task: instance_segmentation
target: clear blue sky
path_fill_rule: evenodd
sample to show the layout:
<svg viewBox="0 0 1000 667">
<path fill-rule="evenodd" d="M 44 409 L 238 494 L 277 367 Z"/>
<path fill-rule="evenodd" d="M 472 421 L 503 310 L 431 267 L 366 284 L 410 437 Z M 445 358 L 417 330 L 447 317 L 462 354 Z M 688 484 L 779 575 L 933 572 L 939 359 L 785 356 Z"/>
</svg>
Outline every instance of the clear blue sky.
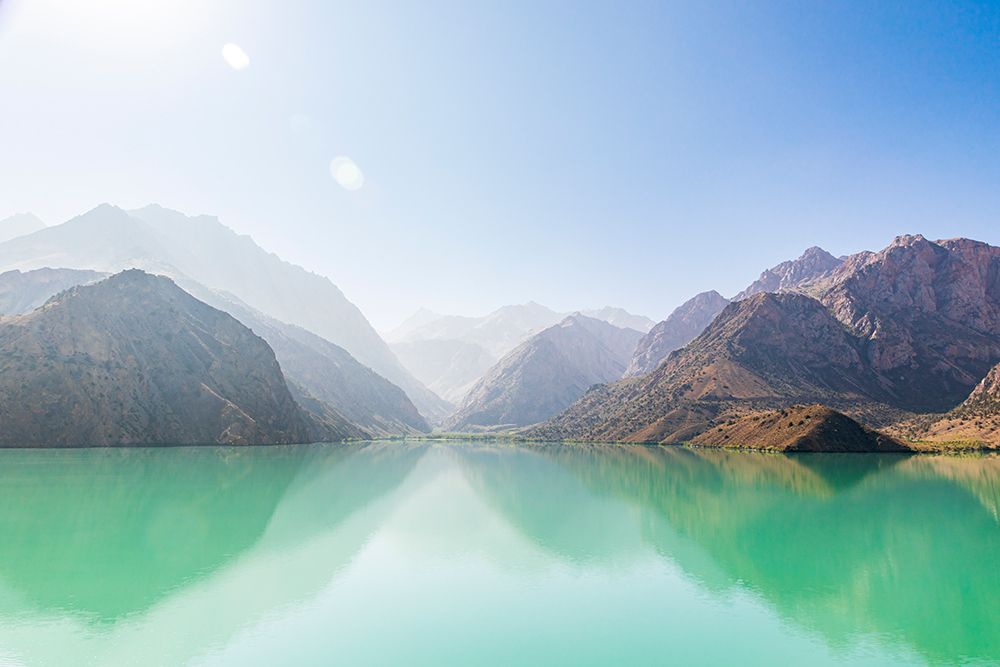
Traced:
<svg viewBox="0 0 1000 667">
<path fill-rule="evenodd" d="M 767 267 L 816 243 L 837 254 L 882 247 L 897 233 L 973 237 L 1000 244 L 1000 3 L 924 2 L 396 2 L 137 0 L 0 0 L 0 217 L 28 209 L 55 223 L 106 200 L 129 208 L 153 201 L 186 211 L 210 213 L 288 259 L 329 276 L 383 329 L 420 306 L 471 315 L 530 298 L 563 310 L 613 304 L 660 319 L 685 298 L 708 288 L 732 295 Z M 365 174 L 363 188 L 346 190 L 331 177 L 330 160 L 349 155 Z M 250 57 L 250 66 L 237 72 L 220 55 L 228 42 L 237 43 Z"/>
</svg>

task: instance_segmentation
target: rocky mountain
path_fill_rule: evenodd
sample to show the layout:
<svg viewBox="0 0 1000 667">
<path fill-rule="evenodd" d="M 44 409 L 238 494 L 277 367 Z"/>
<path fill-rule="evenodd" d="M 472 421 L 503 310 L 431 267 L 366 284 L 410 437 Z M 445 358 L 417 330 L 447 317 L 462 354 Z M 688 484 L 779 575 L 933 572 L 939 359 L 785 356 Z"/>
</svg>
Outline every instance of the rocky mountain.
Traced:
<svg viewBox="0 0 1000 667">
<path fill-rule="evenodd" d="M 620 377 L 641 334 L 635 330 L 624 329 L 579 314 L 575 314 L 533 336 L 500 360 L 469 392 L 456 413 L 446 422 L 446 427 L 455 430 L 527 425 L 542 421 L 558 413 L 582 395 L 590 386 Z"/>
<path fill-rule="evenodd" d="M 433 339 L 394 343 L 390 347 L 404 366 L 433 391 L 447 400 L 459 404 L 466 394 L 479 378 L 495 364 L 497 359 L 478 344 L 461 340 L 449 339 Z"/>
<path fill-rule="evenodd" d="M 264 339 L 272 348 L 295 398 L 301 405 L 321 418 L 327 418 L 330 410 L 345 417 L 374 436 L 391 436 L 428 431 L 430 427 L 403 391 L 354 359 L 347 351 L 301 328 L 271 318 L 242 302 L 233 295 L 210 289 L 189 279 L 178 279 L 179 286 L 197 299 L 231 315 Z M 105 278 L 105 274 L 88 271 L 46 268 L 24 273 L 17 271 L 0 274 L 0 314 L 17 314 L 33 310 L 58 293 L 71 287 L 90 283 Z"/>
<path fill-rule="evenodd" d="M 66 222 L 0 244 L 0 270 L 31 269 L 55 266 L 111 273 L 130 268 L 139 268 L 178 279 L 189 279 L 210 288 L 227 292 L 268 316 L 304 328 L 346 349 L 359 361 L 403 389 L 426 417 L 438 419 L 450 411 L 450 405 L 435 395 L 407 372 L 354 304 L 326 278 L 286 262 L 256 245 L 250 237 L 237 234 L 209 215 L 190 217 L 155 205 L 129 212 L 107 204 Z"/>
<path fill-rule="evenodd" d="M 107 274 L 93 271 L 66 269 L 43 268 L 25 272 L 14 270 L 0 274 L 0 315 L 14 315 L 26 313 L 37 308 L 54 295 L 71 287 L 98 281 L 105 278 Z"/>
<path fill-rule="evenodd" d="M 915 412 L 942 412 L 961 402 L 1000 358 L 1000 248 L 965 239 L 931 242 L 918 235 L 896 238 L 884 251 L 853 255 L 831 273 L 813 280 L 807 289 L 819 299 L 795 292 L 758 294 L 729 305 L 695 341 L 670 356 L 654 373 L 592 390 L 567 411 L 532 434 L 538 437 L 655 441 L 689 439 L 712 424 L 750 410 L 785 407 L 794 403 L 823 403 L 873 424 L 883 424 Z"/>
<path fill-rule="evenodd" d="M 714 290 L 700 293 L 677 308 L 663 321 L 655 325 L 639 342 L 625 373 L 625 377 L 645 374 L 652 371 L 672 352 L 683 347 L 699 335 L 726 306 L 730 302 Z"/>
<path fill-rule="evenodd" d="M 2 242 L 38 231 L 45 228 L 44 222 L 36 216 L 30 213 L 22 213 L 11 216 L 0 221 L 0 242 Z"/>
<path fill-rule="evenodd" d="M 787 408 L 748 415 L 714 427 L 693 438 L 690 442 L 701 446 L 754 449 L 789 452 L 894 452 L 911 451 L 902 442 L 861 425 L 850 417 L 821 405 L 794 405 Z"/>
<path fill-rule="evenodd" d="M 324 424 L 309 416 L 293 399 L 270 347 L 234 318 L 193 298 L 169 280 L 132 269 L 92 285 L 70 288 L 31 313 L 0 319 L 0 446 L 99 446 L 157 444 L 243 444 L 288 443 L 364 436 L 363 432 L 341 416 Z"/>
<path fill-rule="evenodd" d="M 826 251 L 818 247 L 810 247 L 799 258 L 783 262 L 763 272 L 758 279 L 732 299 L 740 300 L 762 292 L 775 292 L 786 291 L 800 288 L 811 282 L 828 275 L 842 264 L 842 260 L 834 257 Z"/>
</svg>

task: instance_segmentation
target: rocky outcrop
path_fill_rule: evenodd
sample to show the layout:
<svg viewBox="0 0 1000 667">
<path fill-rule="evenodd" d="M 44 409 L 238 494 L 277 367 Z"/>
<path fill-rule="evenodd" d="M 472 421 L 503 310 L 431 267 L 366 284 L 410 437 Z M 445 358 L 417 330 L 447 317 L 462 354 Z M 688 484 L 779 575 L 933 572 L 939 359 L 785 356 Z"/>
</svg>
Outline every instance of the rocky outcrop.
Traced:
<svg viewBox="0 0 1000 667">
<path fill-rule="evenodd" d="M 733 298 L 734 302 L 762 292 L 779 292 L 799 289 L 808 284 L 830 274 L 844 262 L 819 247 L 810 247 L 799 258 L 783 262 L 763 272 L 758 279 Z"/>
<path fill-rule="evenodd" d="M 363 432 L 336 414 L 323 424 L 307 415 L 293 399 L 273 353 L 266 343 L 234 318 L 191 297 L 168 279 L 132 270 L 91 285 L 73 288 L 56 296 L 34 312 L 0 321 L 0 446 L 79 446 L 292 443 L 363 436 Z"/>
<path fill-rule="evenodd" d="M 618 328 L 604 322 L 576 314 L 532 337 L 498 362 L 470 391 L 457 412 L 446 424 L 447 428 L 458 430 L 521 426 L 540 422 L 562 411 L 593 385 L 620 377 L 641 333 L 633 330 Z"/>
<path fill-rule="evenodd" d="M 783 409 L 756 413 L 730 420 L 708 429 L 691 440 L 692 444 L 712 447 L 739 448 L 788 452 L 902 452 L 911 450 L 900 441 L 863 426 L 846 415 L 821 405 L 794 405 Z"/>
<path fill-rule="evenodd" d="M 910 439 L 920 442 L 938 443 L 943 442 L 979 444 L 995 448 L 1000 447 L 1000 364 L 997 364 L 973 390 L 965 401 L 949 412 L 927 418 L 914 420 L 900 424 L 896 430 Z"/>
<path fill-rule="evenodd" d="M 667 319 L 657 324 L 639 342 L 625 373 L 626 377 L 641 375 L 651 372 L 672 352 L 683 347 L 699 335 L 726 306 L 730 302 L 714 290 L 698 294 L 674 310 Z"/>
<path fill-rule="evenodd" d="M 865 340 L 865 357 L 871 368 L 889 383 L 900 407 L 920 412 L 945 412 L 966 398 L 971 390 L 1000 359 L 1000 248 L 966 239 L 931 242 L 919 235 L 899 237 L 881 252 L 855 254 L 819 285 L 821 302 L 856 335 Z"/>
</svg>

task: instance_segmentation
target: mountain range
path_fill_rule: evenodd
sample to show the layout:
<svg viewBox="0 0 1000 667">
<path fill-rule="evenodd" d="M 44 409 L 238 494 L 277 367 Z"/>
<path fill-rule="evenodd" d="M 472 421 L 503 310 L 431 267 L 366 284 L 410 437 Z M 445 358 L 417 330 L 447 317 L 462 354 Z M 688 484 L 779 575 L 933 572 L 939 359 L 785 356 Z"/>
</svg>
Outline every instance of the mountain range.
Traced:
<svg viewBox="0 0 1000 667">
<path fill-rule="evenodd" d="M 815 250 L 799 259 L 813 269 L 802 271 L 787 263 L 779 273 L 787 280 L 767 283 L 778 292 L 760 291 L 728 305 L 697 338 L 685 347 L 670 354 L 652 373 L 593 388 L 569 409 L 546 424 L 529 432 L 532 437 L 669 442 L 688 440 L 716 424 L 751 412 L 815 402 L 840 409 L 870 425 L 888 425 L 915 413 L 947 411 L 964 400 L 1000 358 L 1000 248 L 962 238 L 932 242 L 919 235 L 900 236 L 879 253 L 864 252 L 833 262 Z"/>
</svg>

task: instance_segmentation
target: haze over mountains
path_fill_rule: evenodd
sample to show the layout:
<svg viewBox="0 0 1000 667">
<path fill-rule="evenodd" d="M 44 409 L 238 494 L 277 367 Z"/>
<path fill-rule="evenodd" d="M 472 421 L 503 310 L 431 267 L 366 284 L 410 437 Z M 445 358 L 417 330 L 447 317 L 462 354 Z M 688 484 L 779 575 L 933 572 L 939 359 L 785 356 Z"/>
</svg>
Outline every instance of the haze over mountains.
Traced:
<svg viewBox="0 0 1000 667">
<path fill-rule="evenodd" d="M 402 388 L 426 417 L 433 419 L 442 418 L 451 407 L 416 380 L 402 366 L 355 305 L 348 301 L 341 291 L 327 279 L 286 262 L 260 248 L 249 237 L 238 235 L 211 216 L 189 216 L 154 205 L 130 212 L 104 204 L 69 221 L 0 244 L 0 269 L 71 268 L 113 273 L 129 268 L 139 268 L 181 280 L 191 280 L 211 289 L 226 291 L 250 306 L 282 322 L 298 325 L 344 348 L 359 361 Z"/>
<path fill-rule="evenodd" d="M 908 439 L 995 439 L 1000 432 L 996 383 L 987 374 L 1000 363 L 1000 249 L 968 238 L 932 242 L 919 235 L 902 235 L 882 250 L 837 258 L 817 247 L 767 270 L 730 301 L 714 290 L 695 295 L 659 323 L 614 307 L 566 314 L 532 302 L 504 307 L 482 317 L 442 315 L 422 309 L 382 339 L 353 304 L 329 280 L 285 262 L 207 216 L 191 217 L 153 205 L 130 212 L 107 205 L 50 228 L 28 215 L 0 223 L 25 233 L 0 243 L 0 312 L 11 345 L 0 353 L 11 372 L 3 387 L 11 401 L 48 406 L 52 432 L 26 410 L 23 423 L 9 421 L 10 441 L 67 443 L 74 428 L 81 442 L 109 444 L 167 437 L 172 431 L 150 426 L 146 437 L 134 414 L 152 411 L 158 395 L 143 395 L 134 376 L 125 383 L 123 396 L 103 387 L 103 397 L 130 408 L 128 413 L 110 412 L 77 384 L 82 378 L 96 386 L 108 379 L 81 357 L 62 358 L 66 350 L 93 350 L 101 326 L 116 326 L 114 308 L 136 308 L 141 299 L 115 301 L 124 284 L 147 299 L 175 304 L 178 330 L 162 327 L 183 342 L 208 326 L 197 313 L 223 311 L 248 332 L 254 360 L 272 356 L 290 405 L 273 378 L 264 383 L 277 407 L 219 429 L 221 414 L 252 414 L 198 374 L 219 364 L 248 369 L 248 360 L 224 355 L 203 368 L 171 365 L 170 340 L 156 337 L 133 343 L 156 361 L 152 368 L 183 380 L 173 390 L 180 403 L 163 405 L 170 415 L 193 405 L 188 384 L 203 386 L 230 408 L 204 417 L 201 430 L 177 433 L 178 442 L 254 442 L 268 439 L 384 437 L 427 432 L 434 426 L 461 431 L 525 431 L 533 438 L 682 442 L 695 438 L 727 447 L 726 437 L 778 438 L 778 420 L 762 418 L 793 406 L 818 404 L 840 413 L 817 412 L 817 423 L 844 426 L 850 418 Z M 77 332 L 58 331 L 90 297 L 96 318 Z M 134 273 L 118 274 L 131 267 L 170 277 L 170 288 L 152 289 Z M 26 363 L 27 349 L 45 352 L 60 371 Z M 883 447 L 889 441 L 862 437 L 855 429 L 851 446 Z M 87 426 L 51 418 L 59 409 L 76 419 L 89 414 Z M 139 319 L 138 334 L 122 328 L 122 335 L 150 334 L 155 324 Z M 804 446 L 789 431 L 780 435 L 791 449 Z M 46 392 L 53 388 L 73 404 L 53 402 Z"/>
<path fill-rule="evenodd" d="M 131 270 L 92 285 L 69 289 L 30 313 L 0 320 L 0 446 L 71 446 L 161 444 L 254 444 L 303 442 L 364 436 L 363 432 L 333 412 L 323 421 L 309 416 L 293 399 L 269 346 L 231 316 L 199 302 L 166 279 Z"/>
<path fill-rule="evenodd" d="M 560 313 L 534 302 L 518 305 L 504 306 L 483 317 L 441 315 L 422 308 L 395 329 L 386 334 L 386 339 L 407 368 L 423 382 L 448 400 L 460 403 L 476 381 L 503 357 L 531 336 L 563 320 L 573 313 Z M 620 308 L 607 306 L 601 309 L 578 311 L 583 315 L 621 327 L 647 333 L 654 324 L 649 318 L 632 314 Z"/>
</svg>

